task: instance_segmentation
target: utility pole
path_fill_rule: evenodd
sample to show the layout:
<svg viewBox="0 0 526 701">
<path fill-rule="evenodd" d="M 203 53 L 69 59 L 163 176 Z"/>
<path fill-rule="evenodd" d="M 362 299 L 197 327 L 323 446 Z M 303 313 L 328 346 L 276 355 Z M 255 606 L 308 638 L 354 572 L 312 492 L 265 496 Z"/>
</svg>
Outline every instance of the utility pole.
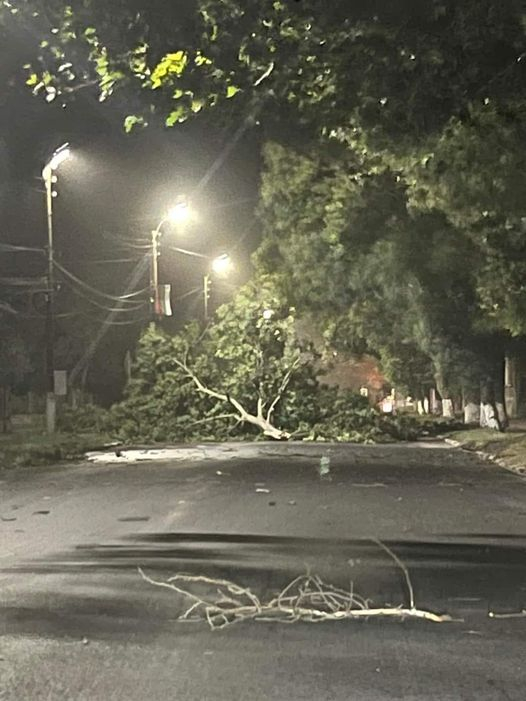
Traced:
<svg viewBox="0 0 526 701">
<path fill-rule="evenodd" d="M 47 286 L 46 309 L 46 395 L 46 426 L 48 434 L 54 434 L 56 427 L 56 400 L 54 388 L 54 351 L 55 329 L 54 306 L 54 263 L 53 230 L 53 169 L 48 165 L 43 171 L 46 193 L 47 227 L 48 238 L 47 251 Z"/>
<path fill-rule="evenodd" d="M 210 294 L 210 288 L 211 284 L 210 275 L 206 273 L 203 279 L 203 286 L 204 308 L 204 321 L 207 322 L 208 320 L 208 309 Z"/>
<path fill-rule="evenodd" d="M 46 383 L 47 387 L 46 400 L 46 426 L 48 434 L 53 434 L 56 429 L 55 364 L 54 354 L 55 332 L 55 319 L 54 298 L 55 290 L 54 267 L 53 206 L 53 198 L 57 195 L 53 188 L 57 180 L 57 176 L 53 174 L 62 162 L 70 156 L 69 144 L 65 144 L 56 150 L 51 159 L 45 166 L 42 172 L 42 176 L 45 186 L 48 240 L 47 245 L 47 277 L 46 322 Z"/>
<path fill-rule="evenodd" d="M 155 321 L 159 321 L 165 314 L 161 300 L 159 285 L 159 266 L 160 242 L 162 235 L 163 226 L 166 222 L 171 221 L 179 224 L 187 220 L 190 215 L 190 210 L 186 202 L 183 200 L 169 210 L 168 215 L 161 220 L 156 228 L 151 233 L 152 240 L 151 249 L 151 269 L 150 276 L 151 298 L 153 317 Z M 171 315 L 171 310 L 167 315 Z"/>
<path fill-rule="evenodd" d="M 152 231 L 152 250 L 151 273 L 151 297 L 153 308 L 153 315 L 155 320 L 158 320 L 162 314 L 162 312 L 159 295 L 159 251 L 160 225 L 158 228 Z"/>
</svg>

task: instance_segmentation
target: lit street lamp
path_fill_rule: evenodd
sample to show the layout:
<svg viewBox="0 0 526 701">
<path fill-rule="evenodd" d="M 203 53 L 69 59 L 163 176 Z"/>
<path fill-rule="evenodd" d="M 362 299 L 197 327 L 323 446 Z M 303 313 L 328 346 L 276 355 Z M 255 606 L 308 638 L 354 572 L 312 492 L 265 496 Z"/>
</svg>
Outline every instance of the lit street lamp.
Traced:
<svg viewBox="0 0 526 701">
<path fill-rule="evenodd" d="M 232 267 L 232 261 L 228 254 L 224 254 L 212 260 L 211 269 L 217 276 L 222 277 L 226 276 Z M 208 304 L 210 296 L 211 279 L 208 271 L 204 277 L 203 283 L 204 283 L 203 289 L 204 301 L 204 318 L 206 322 L 208 319 Z"/>
<path fill-rule="evenodd" d="M 43 167 L 42 176 L 45 186 L 47 218 L 48 243 L 47 250 L 47 293 L 46 316 L 46 368 L 47 384 L 46 407 L 46 418 L 47 432 L 51 434 L 55 432 L 56 422 L 56 405 L 54 371 L 54 340 L 55 330 L 54 307 L 54 259 L 53 236 L 53 199 L 58 195 L 53 187 L 57 180 L 56 172 L 60 165 L 71 156 L 69 145 L 66 143 L 55 151 L 48 163 Z"/>
<path fill-rule="evenodd" d="M 151 277 L 150 282 L 154 317 L 159 318 L 163 314 L 159 289 L 159 245 L 162 234 L 162 229 L 165 223 L 170 222 L 180 224 L 186 221 L 190 218 L 191 212 L 189 205 L 185 201 L 181 201 L 169 210 L 166 217 L 161 220 L 156 228 L 151 232 L 152 238 L 152 244 Z"/>
<path fill-rule="evenodd" d="M 181 202 L 169 210 L 168 215 L 169 220 L 175 223 L 184 223 L 190 218 L 191 212 L 190 208 L 186 202 Z"/>
<path fill-rule="evenodd" d="M 216 257 L 212 262 L 212 268 L 213 272 L 220 276 L 224 275 L 228 273 L 232 266 L 232 261 L 230 257 L 226 254 Z"/>
<path fill-rule="evenodd" d="M 158 225 L 151 233 L 152 237 L 151 252 L 151 275 L 150 284 L 154 318 L 159 319 L 164 313 L 160 292 L 159 277 L 159 269 L 160 241 L 164 224 L 170 221 L 176 224 L 180 224 L 189 220 L 192 214 L 190 207 L 185 201 L 181 201 L 169 210 L 166 217 L 161 220 Z M 210 274 L 211 272 L 220 277 L 227 275 L 232 266 L 231 258 L 226 254 L 212 259 L 209 269 L 204 276 L 203 281 L 204 316 L 205 322 L 208 318 L 208 306 L 210 295 L 211 279 Z M 206 256 L 190 251 L 186 251 L 182 249 L 176 249 L 185 254 L 206 258 Z M 167 315 L 172 315 L 170 310 Z"/>
</svg>

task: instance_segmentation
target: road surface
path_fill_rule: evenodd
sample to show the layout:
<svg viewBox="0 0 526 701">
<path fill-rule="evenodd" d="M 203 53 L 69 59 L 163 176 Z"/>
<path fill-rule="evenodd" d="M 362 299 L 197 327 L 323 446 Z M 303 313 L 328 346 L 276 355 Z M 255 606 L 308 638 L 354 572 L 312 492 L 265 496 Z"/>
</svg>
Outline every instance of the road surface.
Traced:
<svg viewBox="0 0 526 701">
<path fill-rule="evenodd" d="M 160 699 L 196 700 L 298 699 L 372 701 L 395 699 L 446 701 L 497 699 L 524 701 L 526 684 L 526 618 L 514 616 L 526 606 L 526 483 L 519 477 L 444 444 L 361 446 L 256 443 L 193 447 L 164 453 L 99 457 L 99 462 L 51 469 L 0 474 L 0 634 L 0 700 L 69 699 L 77 701 Z M 150 585 L 139 576 L 138 567 L 157 580 L 179 572 L 227 578 L 252 588 L 262 600 L 270 598 L 299 574 L 309 571 L 338 586 L 349 587 L 380 606 L 410 604 L 406 576 L 381 545 L 385 544 L 408 567 L 416 607 L 453 616 L 453 623 L 383 620 L 283 624 L 257 622 L 239 623 L 222 631 L 211 631 L 205 623 L 180 623 L 181 598 L 170 591 Z"/>
</svg>

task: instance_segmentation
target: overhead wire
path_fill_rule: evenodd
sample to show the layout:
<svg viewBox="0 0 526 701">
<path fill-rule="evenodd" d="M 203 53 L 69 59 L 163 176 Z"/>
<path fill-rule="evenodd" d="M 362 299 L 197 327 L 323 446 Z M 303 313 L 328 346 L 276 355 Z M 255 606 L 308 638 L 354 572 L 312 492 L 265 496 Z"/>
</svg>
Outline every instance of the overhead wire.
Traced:
<svg viewBox="0 0 526 701">
<path fill-rule="evenodd" d="M 102 323 L 97 334 L 89 345 L 81 359 L 76 364 L 71 373 L 70 379 L 73 384 L 79 373 L 88 368 L 89 364 L 101 341 L 104 337 L 114 321 L 116 316 L 116 312 L 110 312 L 106 318 Z M 125 290 L 123 297 L 133 292 L 137 284 L 146 271 L 150 261 L 150 256 L 146 255 L 135 267 L 128 279 L 128 284 Z M 120 304 L 124 303 L 121 300 Z"/>
<path fill-rule="evenodd" d="M 33 287 L 36 285 L 46 284 L 46 279 L 43 277 L 32 278 L 14 277 L 0 277 L 0 285 L 11 287 Z"/>
<path fill-rule="evenodd" d="M 188 250 L 173 246 L 165 246 L 169 250 L 193 257 L 197 257 L 201 259 L 212 260 L 209 256 L 193 251 Z"/>
<path fill-rule="evenodd" d="M 12 315 L 18 315 L 17 310 L 13 308 L 10 304 L 6 303 L 7 302 L 0 301 L 0 311 L 2 311 Z"/>
<path fill-rule="evenodd" d="M 29 247 L 10 244 L 4 243 L 0 243 L 0 252 L 14 252 L 12 253 L 20 252 L 37 252 L 43 254 L 45 253 L 45 249 L 41 248 Z"/>
<path fill-rule="evenodd" d="M 132 240 L 122 237 L 117 234 L 111 234 L 102 230 L 102 236 L 107 240 L 117 244 L 121 246 L 126 246 L 134 250 L 140 250 L 144 251 L 151 248 L 151 244 L 148 238 L 140 238 Z"/>
<path fill-rule="evenodd" d="M 135 319 L 123 320 L 113 320 L 108 323 L 108 325 L 115 326 L 126 326 L 135 325 L 143 322 L 149 320 L 150 316 L 143 316 Z M 101 323 L 106 323 L 105 320 L 99 318 L 85 312 L 80 312 L 80 315 L 93 321 Z"/>
<path fill-rule="evenodd" d="M 185 293 L 174 298 L 173 297 L 173 301 L 181 301 L 198 293 L 202 292 L 202 291 L 201 287 L 197 287 Z"/>
<path fill-rule="evenodd" d="M 127 304 L 134 304 L 129 298 L 135 296 L 144 291 L 133 291 L 128 294 L 118 296 L 103 292 L 95 288 L 79 278 L 59 263 L 55 261 L 54 265 L 59 271 L 71 281 L 83 289 L 106 300 Z"/>
<path fill-rule="evenodd" d="M 138 303 L 133 306 L 128 306 L 121 308 L 115 308 L 109 307 L 94 299 L 84 292 L 77 288 L 76 288 L 70 283 L 66 281 L 70 289 L 74 294 L 100 309 L 107 312 L 126 313 L 133 313 L 139 309 L 143 308 L 147 302 Z"/>
<path fill-rule="evenodd" d="M 138 259 L 136 258 L 122 258 L 118 259 L 96 260 L 90 260 L 84 261 L 91 265 L 102 265 L 117 264 L 136 263 Z"/>
</svg>

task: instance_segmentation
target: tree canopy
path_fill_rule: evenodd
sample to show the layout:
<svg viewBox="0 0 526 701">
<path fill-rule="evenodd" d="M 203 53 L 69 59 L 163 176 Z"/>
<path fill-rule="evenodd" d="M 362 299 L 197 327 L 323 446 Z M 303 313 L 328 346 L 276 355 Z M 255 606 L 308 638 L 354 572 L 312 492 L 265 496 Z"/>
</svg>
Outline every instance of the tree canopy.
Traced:
<svg viewBox="0 0 526 701">
<path fill-rule="evenodd" d="M 121 112 L 126 131 L 156 122 L 171 128 L 189 119 L 213 119 L 263 126 L 268 144 L 260 210 L 265 233 L 255 267 L 274 275 L 289 305 L 323 318 L 332 342 L 369 346 L 399 383 L 418 376 L 425 385 L 431 375 L 447 395 L 453 383 L 466 385 L 491 372 L 510 337 L 526 333 L 526 203 L 523 194 L 526 190 L 526 14 L 522 0 L 371 0 L 364 2 L 305 0 L 298 2 L 247 0 L 203 0 L 175 3 L 159 0 L 69 0 L 2 2 L 0 24 L 33 41 L 25 68 L 28 87 L 49 101 L 74 99 L 82 90 L 92 91 Z"/>
</svg>

